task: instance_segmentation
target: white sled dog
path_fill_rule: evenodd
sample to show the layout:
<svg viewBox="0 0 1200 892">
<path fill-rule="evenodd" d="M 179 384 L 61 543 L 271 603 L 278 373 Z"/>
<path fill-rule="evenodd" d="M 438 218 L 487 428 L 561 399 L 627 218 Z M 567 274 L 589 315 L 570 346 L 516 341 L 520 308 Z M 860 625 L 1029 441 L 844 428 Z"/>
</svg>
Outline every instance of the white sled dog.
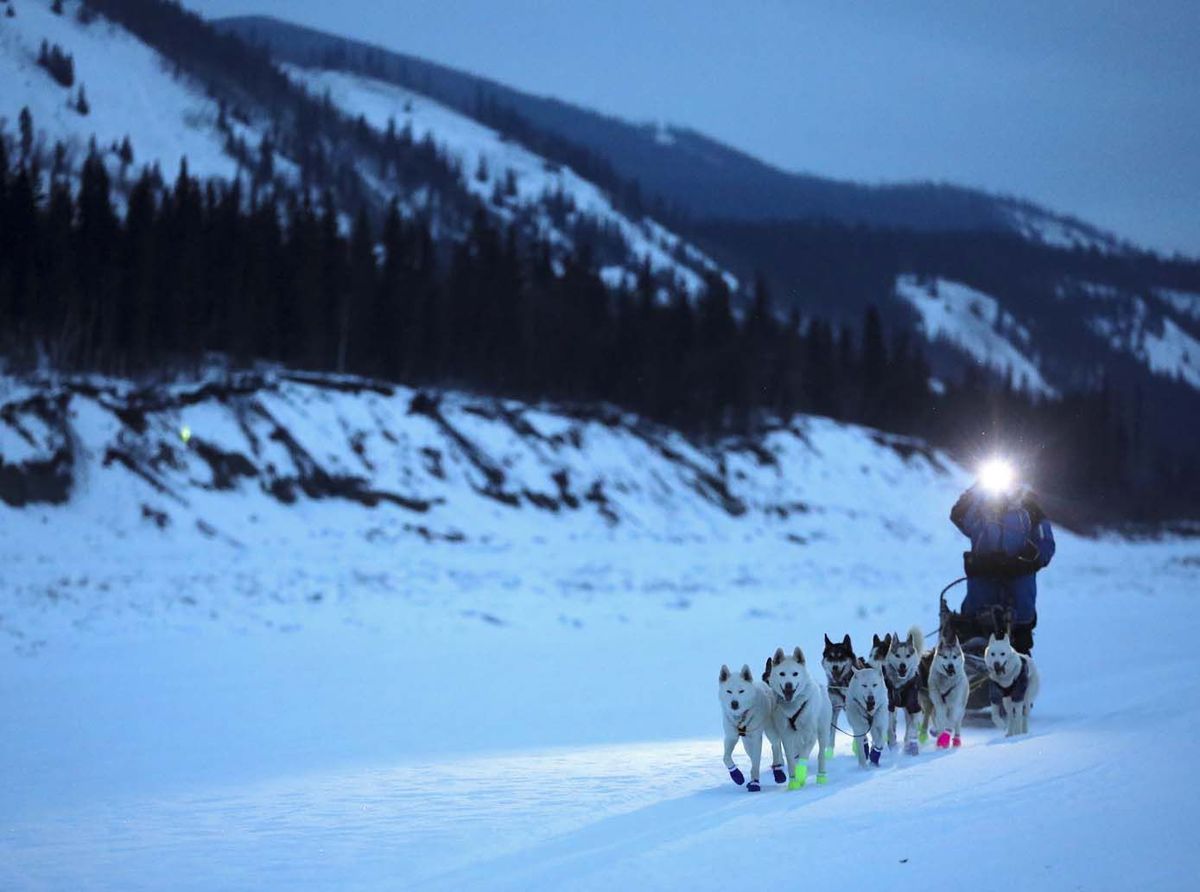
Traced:
<svg viewBox="0 0 1200 892">
<path fill-rule="evenodd" d="M 903 709 L 905 716 L 905 739 L 904 752 L 909 755 L 917 755 L 919 751 L 918 739 L 921 709 L 919 698 L 919 664 L 924 646 L 922 631 L 914 625 L 909 630 L 906 638 L 902 639 L 897 635 L 891 636 L 891 644 L 884 662 L 884 675 L 888 690 L 889 726 L 888 744 L 890 748 L 895 748 L 897 723 L 896 710 Z"/>
<path fill-rule="evenodd" d="M 779 737 L 772 720 L 773 695 L 766 685 L 753 679 L 749 665 L 744 665 L 739 674 L 733 675 L 727 665 L 722 665 L 719 675 L 719 691 L 724 729 L 724 763 L 734 783 L 741 785 L 745 782 L 745 777 L 733 761 L 732 755 L 739 738 L 751 762 L 751 778 L 746 790 L 754 793 L 760 790 L 760 769 L 763 733 L 770 741 L 776 783 L 783 783 L 786 778 L 783 772 L 783 755 Z"/>
<path fill-rule="evenodd" d="M 969 694 L 969 683 L 965 669 L 965 659 L 957 634 L 951 640 L 940 634 L 938 645 L 929 656 L 927 672 L 922 679 L 923 683 L 919 692 L 926 727 L 931 729 L 937 736 L 936 745 L 939 749 L 961 746 L 961 730 Z"/>
<path fill-rule="evenodd" d="M 859 744 L 855 749 L 860 766 L 865 768 L 869 763 L 878 766 L 888 731 L 887 690 L 882 670 L 859 659 L 856 666 L 852 667 L 852 674 L 846 690 L 845 712 L 852 731 Z"/>
<path fill-rule="evenodd" d="M 1006 729 L 1006 737 L 1028 733 L 1028 717 L 1040 688 L 1039 674 L 1032 658 L 1013 649 L 1007 636 L 997 639 L 994 634 L 990 638 L 984 654 L 986 670 L 991 683 L 991 713 L 993 721 L 997 728 Z"/>
<path fill-rule="evenodd" d="M 802 650 L 797 646 L 788 657 L 780 647 L 767 661 L 765 675 L 774 698 L 772 717 L 781 740 L 788 769 L 789 790 L 800 789 L 806 784 L 809 760 L 813 747 L 817 746 L 818 770 L 816 783 L 826 784 L 826 749 L 832 746 L 832 708 L 826 688 L 815 681 L 809 673 Z"/>
</svg>

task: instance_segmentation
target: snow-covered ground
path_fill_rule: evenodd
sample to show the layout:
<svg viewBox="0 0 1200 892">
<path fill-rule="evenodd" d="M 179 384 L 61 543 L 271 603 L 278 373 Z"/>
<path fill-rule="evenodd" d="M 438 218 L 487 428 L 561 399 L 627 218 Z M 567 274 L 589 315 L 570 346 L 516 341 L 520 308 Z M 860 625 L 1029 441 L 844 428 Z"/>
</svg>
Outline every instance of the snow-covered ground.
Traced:
<svg viewBox="0 0 1200 892">
<path fill-rule="evenodd" d="M 135 171 L 156 161 L 167 179 L 173 178 L 185 156 L 192 176 L 233 178 L 237 163 L 224 152 L 224 137 L 216 128 L 219 107 L 200 87 L 174 75 L 170 64 L 158 53 L 121 28 L 98 16 L 86 26 L 77 20 L 78 2 L 67 0 L 62 16 L 52 13 L 50 0 L 17 0 L 14 18 L 0 16 L 0 115 L 9 134 L 16 135 L 21 108 L 29 107 L 37 139 L 48 156 L 56 141 L 62 141 L 74 159 L 72 170 L 82 160 L 92 137 L 103 151 L 129 137 L 132 143 Z M 59 85 L 36 61 L 42 40 L 58 45 L 74 59 L 75 83 L 71 89 Z M 90 109 L 85 117 L 68 105 L 83 85 Z M 257 137 L 247 136 L 253 146 Z"/>
<path fill-rule="evenodd" d="M 862 772 L 840 738 L 828 786 L 751 795 L 730 784 L 721 763 L 716 674 L 721 663 L 758 665 L 775 646 L 801 644 L 815 665 L 823 635 L 933 626 L 938 589 L 958 574 L 961 543 L 945 514 L 968 474 L 945 459 L 853 427 L 805 419 L 764 439 L 763 449 L 694 447 L 619 419 L 573 419 L 546 409 L 446 396 L 436 424 L 407 391 L 347 393 L 324 386 L 277 380 L 269 387 L 207 398 L 183 387 L 158 406 L 74 392 L 66 400 L 75 487 L 65 506 L 0 507 L 0 889 L 372 889 L 691 888 L 964 884 L 977 889 L 1190 889 L 1200 858 L 1190 839 L 1200 808 L 1186 758 L 1200 703 L 1193 630 L 1199 618 L 1200 543 L 1091 541 L 1060 531 L 1058 557 L 1042 577 L 1037 653 L 1045 684 L 1027 740 L 1007 741 L 988 725 L 971 725 L 962 751 L 886 757 L 883 769 Z M 267 491 L 292 477 L 315 483 L 291 465 L 304 453 L 328 475 L 357 465 L 362 487 L 441 502 L 427 509 L 304 496 L 289 505 Z M 8 468 L 44 458 L 55 442 L 54 422 L 36 430 L 27 390 L 5 381 L 0 443 Z M 243 454 L 253 471 L 217 489 L 199 444 Z M 548 504 L 555 470 L 566 470 L 570 495 L 600 482 L 608 503 Z M 155 463 L 135 460 L 186 425 L 192 439 Z M 141 505 L 169 515 L 163 529 Z"/>
<path fill-rule="evenodd" d="M 363 116 L 369 125 L 383 132 L 391 122 L 400 131 L 409 127 L 413 138 L 418 141 L 428 137 L 462 163 L 467 188 L 487 203 L 497 188 L 511 181 L 515 194 L 506 198 L 517 205 L 535 206 L 560 193 L 571 201 L 579 214 L 618 231 L 630 249 L 632 267 L 645 260 L 654 271 L 669 271 L 693 294 L 702 287 L 701 272 L 720 272 L 713 261 L 693 246 L 686 245 L 681 260 L 678 236 L 651 220 L 633 221 L 615 208 L 606 193 L 567 167 L 551 162 L 503 136 L 495 130 L 423 95 L 392 83 L 342 71 L 286 65 L 289 75 L 316 96 L 328 95 L 333 103 L 353 117 Z M 635 275 L 636 269 L 615 265 L 604 269 L 606 281 L 615 286 Z M 547 216 L 539 224 L 545 237 L 563 239 Z M 737 288 L 737 280 L 723 272 L 731 288 Z"/>
<path fill-rule="evenodd" d="M 1034 393 L 1052 395 L 1057 391 L 1044 380 L 1034 356 L 1029 353 L 1030 334 L 1014 317 L 1002 308 L 996 299 L 964 284 L 940 278 L 927 282 L 909 274 L 896 278 L 896 296 L 914 308 L 920 316 L 922 331 L 931 343 L 944 342 L 964 352 L 982 366 L 999 374 L 1011 373 L 1014 384 Z"/>
</svg>

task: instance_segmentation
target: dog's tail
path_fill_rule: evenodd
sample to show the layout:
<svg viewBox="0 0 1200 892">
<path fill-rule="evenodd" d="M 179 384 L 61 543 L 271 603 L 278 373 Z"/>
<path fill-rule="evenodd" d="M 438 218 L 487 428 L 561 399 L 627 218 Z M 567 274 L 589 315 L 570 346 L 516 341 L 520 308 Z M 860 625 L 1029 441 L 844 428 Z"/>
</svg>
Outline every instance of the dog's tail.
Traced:
<svg viewBox="0 0 1200 892">
<path fill-rule="evenodd" d="M 917 653 L 923 653 L 925 648 L 924 645 L 924 639 L 922 631 L 915 623 L 908 631 L 908 636 L 913 640 L 915 647 Z"/>
</svg>

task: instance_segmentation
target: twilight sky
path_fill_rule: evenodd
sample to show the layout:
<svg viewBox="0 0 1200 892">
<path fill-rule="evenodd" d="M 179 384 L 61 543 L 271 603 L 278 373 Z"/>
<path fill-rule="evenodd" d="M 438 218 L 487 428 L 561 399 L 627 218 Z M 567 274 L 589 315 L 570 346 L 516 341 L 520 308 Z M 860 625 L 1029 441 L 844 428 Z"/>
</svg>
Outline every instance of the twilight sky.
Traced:
<svg viewBox="0 0 1200 892">
<path fill-rule="evenodd" d="M 1026 197 L 1156 249 L 1200 255 L 1200 0 L 912 0 L 902 3 L 848 3 L 834 0 L 394 0 L 183 0 L 206 17 L 258 12 L 369 41 L 486 76 L 533 93 L 554 96 L 635 121 L 659 120 L 690 126 L 783 168 L 869 182 L 920 179 L 948 181 Z"/>
</svg>

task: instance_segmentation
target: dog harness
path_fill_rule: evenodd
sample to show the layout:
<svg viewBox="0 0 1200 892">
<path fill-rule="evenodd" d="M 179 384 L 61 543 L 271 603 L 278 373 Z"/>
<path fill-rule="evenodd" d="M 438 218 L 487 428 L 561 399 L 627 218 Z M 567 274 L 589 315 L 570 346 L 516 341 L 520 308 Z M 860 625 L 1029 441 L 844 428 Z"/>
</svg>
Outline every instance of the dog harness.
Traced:
<svg viewBox="0 0 1200 892">
<path fill-rule="evenodd" d="M 796 722 L 808 704 L 806 700 L 795 713 L 788 718 L 788 723 L 792 731 L 797 731 Z"/>
<path fill-rule="evenodd" d="M 739 737 L 745 737 L 748 732 L 748 726 L 751 720 L 750 711 L 748 708 L 743 715 L 741 723 L 736 726 Z"/>
<path fill-rule="evenodd" d="M 1026 696 L 1028 685 L 1028 660 L 1021 659 L 1021 668 L 1011 684 L 1006 687 L 993 679 L 989 683 L 990 703 L 999 704 L 1006 697 L 1015 703 L 1023 702 Z"/>
<path fill-rule="evenodd" d="M 845 692 L 849 680 L 849 676 L 853 674 L 852 666 L 848 665 L 844 670 L 834 667 L 830 671 L 830 680 L 827 686 L 827 691 L 832 702 L 843 707 L 847 699 Z"/>
<path fill-rule="evenodd" d="M 885 677 L 885 684 L 888 694 L 888 705 L 889 711 L 893 711 L 902 706 L 908 713 L 913 714 L 920 712 L 918 677 L 915 673 L 904 685 L 896 687 Z"/>
</svg>

